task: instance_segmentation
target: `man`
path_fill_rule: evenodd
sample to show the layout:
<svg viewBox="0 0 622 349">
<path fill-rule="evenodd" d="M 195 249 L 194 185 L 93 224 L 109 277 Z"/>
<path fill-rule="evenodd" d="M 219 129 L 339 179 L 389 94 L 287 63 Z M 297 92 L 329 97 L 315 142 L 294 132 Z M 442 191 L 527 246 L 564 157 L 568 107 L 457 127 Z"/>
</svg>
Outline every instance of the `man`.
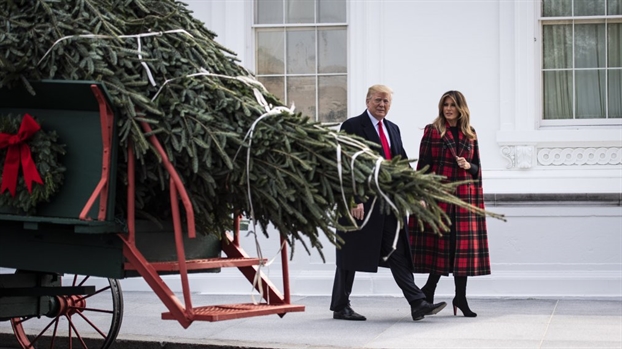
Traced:
<svg viewBox="0 0 622 349">
<path fill-rule="evenodd" d="M 337 249 L 336 270 L 330 308 L 333 312 L 333 319 L 352 320 L 367 320 L 364 316 L 357 313 L 350 306 L 349 298 L 352 288 L 356 271 L 377 272 L 378 266 L 389 267 L 394 278 L 411 307 L 411 314 L 414 321 L 423 319 L 425 315 L 436 314 L 446 306 L 445 302 L 434 304 L 426 302 L 424 293 L 414 283 L 412 258 L 407 237 L 407 223 L 400 232 L 396 250 L 391 253 L 398 222 L 397 218 L 392 214 L 387 215 L 380 212 L 380 204 L 376 203 L 367 224 L 361 230 L 348 232 L 336 231 L 345 242 L 341 249 Z M 381 155 L 387 159 L 399 155 L 403 158 L 407 158 L 401 139 L 399 126 L 385 119 L 391 106 L 392 90 L 383 84 L 369 87 L 366 99 L 367 110 L 357 117 L 346 120 L 341 126 L 341 130 L 349 134 L 357 135 L 382 146 Z M 359 225 L 371 207 L 372 199 L 364 203 L 360 202 L 350 210 Z M 382 261 L 382 257 L 390 255 L 387 261 Z"/>
</svg>

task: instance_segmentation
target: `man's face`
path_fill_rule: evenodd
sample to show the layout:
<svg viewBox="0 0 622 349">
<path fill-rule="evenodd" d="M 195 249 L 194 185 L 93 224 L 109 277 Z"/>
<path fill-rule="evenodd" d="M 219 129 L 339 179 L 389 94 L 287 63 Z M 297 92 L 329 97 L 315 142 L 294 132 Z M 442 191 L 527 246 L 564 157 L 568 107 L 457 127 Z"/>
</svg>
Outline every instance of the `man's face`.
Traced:
<svg viewBox="0 0 622 349">
<path fill-rule="evenodd" d="M 389 111 L 391 104 L 391 95 L 387 93 L 381 93 L 376 93 L 371 95 L 369 99 L 366 102 L 367 108 L 370 112 L 376 119 L 381 120 L 386 117 Z"/>
</svg>

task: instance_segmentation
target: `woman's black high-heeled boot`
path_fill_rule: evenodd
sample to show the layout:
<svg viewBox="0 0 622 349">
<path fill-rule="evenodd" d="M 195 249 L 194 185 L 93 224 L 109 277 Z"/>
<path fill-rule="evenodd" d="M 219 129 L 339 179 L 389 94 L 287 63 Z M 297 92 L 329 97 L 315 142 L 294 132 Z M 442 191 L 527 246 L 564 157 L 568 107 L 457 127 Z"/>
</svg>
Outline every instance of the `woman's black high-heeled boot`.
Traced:
<svg viewBox="0 0 622 349">
<path fill-rule="evenodd" d="M 425 285 L 421 288 L 421 290 L 425 295 L 426 297 L 426 301 L 431 304 L 435 303 L 434 302 L 434 296 L 438 281 L 440 280 L 441 275 L 433 274 L 429 274 L 428 278 Z"/>
<path fill-rule="evenodd" d="M 466 292 L 467 276 L 454 276 L 455 288 L 455 297 L 452 302 L 453 306 L 454 314 L 455 317 L 457 314 L 457 309 L 460 309 L 465 317 L 475 317 L 478 315 L 470 310 L 466 297 Z"/>
</svg>

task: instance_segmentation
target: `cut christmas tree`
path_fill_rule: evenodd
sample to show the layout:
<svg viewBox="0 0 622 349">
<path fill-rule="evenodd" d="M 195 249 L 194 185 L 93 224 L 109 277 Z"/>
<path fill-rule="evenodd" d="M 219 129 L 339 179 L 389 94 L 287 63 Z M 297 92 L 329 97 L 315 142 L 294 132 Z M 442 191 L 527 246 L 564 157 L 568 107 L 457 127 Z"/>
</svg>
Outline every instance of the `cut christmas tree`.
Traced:
<svg viewBox="0 0 622 349">
<path fill-rule="evenodd" d="M 339 216 L 347 216 L 353 197 L 379 197 L 378 204 L 399 217 L 413 214 L 440 232 L 447 227 L 448 219 L 436 203 L 440 201 L 454 203 L 498 218 L 502 217 L 470 206 L 451 195 L 458 183 L 447 183 L 442 177 L 413 170 L 408 159 L 381 160 L 375 145 L 335 131 L 333 125 L 323 125 L 287 107 L 255 80 L 253 75 L 240 65 L 234 53 L 215 42 L 215 35 L 193 16 L 183 3 L 170 0 L 0 0 L 0 15 L 0 88 L 9 88 L 42 79 L 95 80 L 104 82 L 119 116 L 118 126 L 121 149 L 132 146 L 139 162 L 137 186 L 137 207 L 144 217 L 164 219 L 170 216 L 167 173 L 163 170 L 158 156 L 145 139 L 151 134 L 156 135 L 186 186 L 196 215 L 197 231 L 221 235 L 231 228 L 233 212 L 238 212 L 257 222 L 265 234 L 270 224 L 292 244 L 299 239 L 309 251 L 309 245 L 321 252 L 320 233 L 324 233 L 332 244 L 339 244 L 334 228 L 353 230 L 353 226 L 339 227 L 337 221 Z M 120 155 L 118 166 L 119 179 L 117 187 L 122 191 L 127 180 L 126 155 Z M 140 122 L 147 122 L 153 130 L 150 134 L 143 133 Z M 125 195 L 117 195 L 119 201 L 125 200 Z M 117 210 L 127 206 L 119 202 Z"/>
</svg>

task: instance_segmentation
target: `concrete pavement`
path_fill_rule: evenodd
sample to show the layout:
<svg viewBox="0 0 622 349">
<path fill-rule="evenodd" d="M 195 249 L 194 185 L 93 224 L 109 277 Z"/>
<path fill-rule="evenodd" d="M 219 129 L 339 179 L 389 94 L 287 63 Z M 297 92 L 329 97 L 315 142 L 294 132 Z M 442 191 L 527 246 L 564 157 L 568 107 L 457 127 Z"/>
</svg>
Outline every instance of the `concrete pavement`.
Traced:
<svg viewBox="0 0 622 349">
<path fill-rule="evenodd" d="M 153 292 L 123 292 L 125 306 L 122 326 L 114 349 L 130 349 L 173 348 L 177 349 L 248 348 L 310 349 L 329 348 L 410 348 L 622 348 L 622 299 L 532 299 L 474 298 L 469 299 L 472 310 L 478 313 L 477 318 L 454 317 L 450 299 L 441 298 L 436 301 L 446 301 L 449 305 L 438 314 L 416 322 L 411 319 L 408 306 L 403 298 L 389 297 L 352 297 L 352 307 L 368 319 L 362 322 L 334 320 L 328 308 L 329 296 L 292 297 L 292 303 L 306 305 L 305 312 L 287 313 L 283 318 L 273 315 L 216 322 L 195 322 L 186 330 L 175 321 L 160 319 L 160 313 L 167 311 Z M 218 296 L 193 294 L 193 305 L 244 303 L 252 302 L 251 296 Z M 11 336 L 9 322 L 0 322 L 0 340 L 3 347 L 18 348 Z"/>
</svg>

